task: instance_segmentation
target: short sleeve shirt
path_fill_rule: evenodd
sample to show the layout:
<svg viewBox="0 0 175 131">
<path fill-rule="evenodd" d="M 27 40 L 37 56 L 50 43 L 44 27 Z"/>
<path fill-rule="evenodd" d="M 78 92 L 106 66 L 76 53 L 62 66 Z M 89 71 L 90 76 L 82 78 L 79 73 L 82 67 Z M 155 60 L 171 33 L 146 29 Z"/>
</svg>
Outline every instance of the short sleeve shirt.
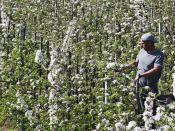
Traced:
<svg viewBox="0 0 175 131">
<path fill-rule="evenodd" d="M 163 52 L 162 52 L 157 49 L 154 51 L 150 52 L 146 51 L 142 48 L 139 53 L 136 59 L 138 62 L 138 68 L 137 75 L 143 73 L 144 73 L 154 68 L 154 66 L 161 66 L 162 68 L 163 64 L 164 56 Z M 161 67 L 161 71 L 157 74 L 153 76 L 145 77 L 141 77 L 139 80 L 139 84 L 140 82 L 141 87 L 148 86 L 150 86 L 151 89 L 155 89 L 159 88 L 157 86 L 158 79 L 159 80 L 162 73 L 162 69 Z"/>
</svg>

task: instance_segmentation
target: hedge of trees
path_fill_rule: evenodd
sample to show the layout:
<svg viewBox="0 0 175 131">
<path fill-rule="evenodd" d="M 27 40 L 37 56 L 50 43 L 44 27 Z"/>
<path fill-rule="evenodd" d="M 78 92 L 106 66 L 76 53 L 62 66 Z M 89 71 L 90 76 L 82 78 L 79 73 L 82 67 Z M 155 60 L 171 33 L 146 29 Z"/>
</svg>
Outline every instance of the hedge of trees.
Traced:
<svg viewBox="0 0 175 131">
<path fill-rule="evenodd" d="M 141 35 L 147 32 L 152 33 L 159 42 L 156 46 L 159 50 L 163 51 L 165 55 L 162 77 L 158 84 L 160 91 L 166 91 L 173 94 L 174 83 L 172 79 L 175 79 L 174 72 L 175 57 L 174 52 L 175 38 L 174 9 L 175 5 L 173 1 L 169 0 L 161 0 L 157 1 L 151 0 L 147 0 L 135 3 L 130 1 L 108 0 L 91 0 L 87 1 L 81 0 L 55 0 L 51 1 L 45 0 L 18 0 L 14 1 L 3 1 L 3 6 L 1 6 L 1 14 L 4 13 L 9 20 L 7 25 L 1 24 L 1 62 L 0 103 L 0 123 L 2 126 L 7 119 L 11 119 L 22 130 L 125 130 L 152 130 L 152 124 L 156 124 L 157 130 L 174 130 L 174 103 L 167 105 L 162 105 L 158 104 L 157 115 L 153 117 L 152 110 L 152 102 L 155 94 L 150 94 L 148 104 L 151 108 L 138 115 L 136 112 L 136 101 L 133 87 L 128 79 L 120 73 L 114 71 L 114 69 L 120 67 L 121 64 L 126 64 L 136 59 L 136 57 L 140 49 L 140 39 Z M 133 80 L 136 74 L 136 70 L 127 70 L 124 74 L 128 74 Z M 107 63 L 114 62 L 119 63 L 112 67 L 107 69 Z M 106 91 L 105 89 L 105 82 L 111 83 Z M 108 93 L 108 101 L 105 105 L 105 97 Z M 8 19 L 1 17 L 3 21 Z M 147 90 L 143 87 L 142 90 Z"/>
</svg>

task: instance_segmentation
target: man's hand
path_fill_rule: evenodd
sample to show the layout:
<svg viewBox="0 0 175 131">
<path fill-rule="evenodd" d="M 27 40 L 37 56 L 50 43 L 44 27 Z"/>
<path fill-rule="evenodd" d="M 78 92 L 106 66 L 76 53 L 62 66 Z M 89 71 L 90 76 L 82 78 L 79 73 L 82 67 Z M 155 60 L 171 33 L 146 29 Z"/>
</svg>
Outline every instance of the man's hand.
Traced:
<svg viewBox="0 0 175 131">
<path fill-rule="evenodd" d="M 138 61 L 133 61 L 133 62 L 128 64 L 124 64 L 123 67 L 122 67 L 118 69 L 117 68 L 117 72 L 121 72 L 120 73 L 127 69 L 132 68 L 136 68 L 138 65 Z"/>
<path fill-rule="evenodd" d="M 132 83 L 133 83 L 135 87 L 137 81 L 138 83 L 140 78 L 139 76 L 138 76 L 137 75 Z"/>
<path fill-rule="evenodd" d="M 121 73 L 123 71 L 122 68 L 120 68 L 116 70 L 118 71 L 116 72 L 120 72 Z"/>
<path fill-rule="evenodd" d="M 117 71 L 121 73 L 123 71 L 130 67 L 130 65 L 128 64 L 124 64 L 122 68 L 117 69 Z"/>
</svg>

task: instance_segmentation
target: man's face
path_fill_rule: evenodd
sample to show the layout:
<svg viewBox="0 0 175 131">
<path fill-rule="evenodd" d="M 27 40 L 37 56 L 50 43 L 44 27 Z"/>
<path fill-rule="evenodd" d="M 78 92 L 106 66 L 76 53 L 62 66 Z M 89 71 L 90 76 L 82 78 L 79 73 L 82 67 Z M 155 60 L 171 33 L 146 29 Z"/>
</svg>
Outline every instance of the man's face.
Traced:
<svg viewBox="0 0 175 131">
<path fill-rule="evenodd" d="M 145 51 L 148 51 L 149 49 L 149 41 L 141 41 L 141 47 L 144 48 Z"/>
</svg>

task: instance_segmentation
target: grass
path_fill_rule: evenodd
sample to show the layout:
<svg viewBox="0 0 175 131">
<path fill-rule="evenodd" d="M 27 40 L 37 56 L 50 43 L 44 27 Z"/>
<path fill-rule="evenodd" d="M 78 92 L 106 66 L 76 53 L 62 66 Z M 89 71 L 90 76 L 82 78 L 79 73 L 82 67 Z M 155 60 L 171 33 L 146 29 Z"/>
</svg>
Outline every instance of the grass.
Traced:
<svg viewBox="0 0 175 131">
<path fill-rule="evenodd" d="M 3 126 L 0 126 L 0 131 L 19 131 L 16 129 L 16 125 L 15 122 L 8 120 L 7 120 Z"/>
</svg>

